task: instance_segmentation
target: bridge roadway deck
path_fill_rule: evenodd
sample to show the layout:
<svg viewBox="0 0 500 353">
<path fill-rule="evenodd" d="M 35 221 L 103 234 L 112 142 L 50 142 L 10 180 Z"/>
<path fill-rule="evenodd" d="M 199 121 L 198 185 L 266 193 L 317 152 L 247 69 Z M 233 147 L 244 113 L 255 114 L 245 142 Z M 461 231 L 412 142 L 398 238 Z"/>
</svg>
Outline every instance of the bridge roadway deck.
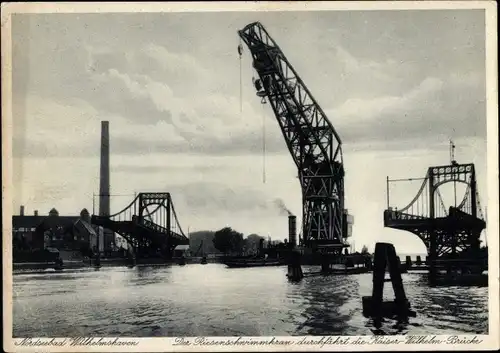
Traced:
<svg viewBox="0 0 500 353">
<path fill-rule="evenodd" d="M 386 210 L 384 213 L 384 226 L 399 229 L 418 229 L 423 230 L 452 228 L 457 229 L 467 229 L 474 228 L 483 229 L 485 226 L 485 221 L 463 212 L 456 211 L 445 217 L 440 217 L 432 219 L 427 217 L 418 216 Z"/>
<path fill-rule="evenodd" d="M 188 243 L 189 239 L 185 236 L 161 226 L 147 220 L 140 221 L 139 217 L 133 215 L 132 220 L 124 221 L 115 221 L 107 217 L 99 216 L 92 216 L 92 223 L 109 229 L 123 236 L 132 236 L 137 233 L 137 229 L 145 230 L 159 236 L 169 237 L 174 239 L 181 244 Z"/>
</svg>

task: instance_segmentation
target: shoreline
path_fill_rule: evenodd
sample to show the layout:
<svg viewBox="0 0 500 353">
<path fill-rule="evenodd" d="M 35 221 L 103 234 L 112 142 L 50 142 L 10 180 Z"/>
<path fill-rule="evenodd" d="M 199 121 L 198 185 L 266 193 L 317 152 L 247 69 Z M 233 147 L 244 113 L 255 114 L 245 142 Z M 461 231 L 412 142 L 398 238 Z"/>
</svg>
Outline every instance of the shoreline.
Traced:
<svg viewBox="0 0 500 353">
<path fill-rule="evenodd" d="M 20 262 L 12 264 L 12 269 L 14 274 L 19 273 L 25 273 L 25 271 L 33 271 L 56 270 L 56 263 L 52 261 L 53 262 Z M 62 269 L 57 269 L 57 272 L 73 269 L 96 268 L 91 261 L 70 261 L 64 261 Z M 129 267 L 130 265 L 127 259 L 117 258 L 110 258 L 108 259 L 100 259 L 100 267 Z M 153 259 L 149 262 L 138 262 L 133 266 L 159 266 L 178 265 L 176 258 L 169 261 L 161 261 Z M 202 258 L 191 258 L 186 260 L 186 264 L 199 264 Z M 208 263 L 220 263 L 212 259 L 208 259 Z"/>
</svg>

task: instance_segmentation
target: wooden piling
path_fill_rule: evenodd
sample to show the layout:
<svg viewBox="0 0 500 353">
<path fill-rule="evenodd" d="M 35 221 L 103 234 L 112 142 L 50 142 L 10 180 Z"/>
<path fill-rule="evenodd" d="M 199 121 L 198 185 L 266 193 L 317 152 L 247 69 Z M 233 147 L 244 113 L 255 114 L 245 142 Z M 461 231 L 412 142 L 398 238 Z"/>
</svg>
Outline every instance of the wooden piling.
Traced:
<svg viewBox="0 0 500 353">
<path fill-rule="evenodd" d="M 292 250 L 290 254 L 289 262 L 288 267 L 288 271 L 287 276 L 289 280 L 294 281 L 299 281 L 304 277 L 303 272 L 301 266 L 301 253 L 295 250 Z"/>
<path fill-rule="evenodd" d="M 410 305 L 405 294 L 401 273 L 400 261 L 392 244 L 384 243 L 376 243 L 375 250 L 373 268 L 373 280 L 372 297 L 362 297 L 363 307 L 363 316 L 373 318 L 375 327 L 380 328 L 383 317 L 391 317 L 396 316 L 399 321 L 407 321 L 408 317 L 412 316 L 416 316 L 416 313 L 410 310 Z M 385 279 L 385 274 L 387 266 L 389 271 L 395 298 L 394 302 L 383 302 L 383 290 Z"/>
<path fill-rule="evenodd" d="M 94 263 L 94 267 L 98 267 L 97 268 L 101 267 L 100 254 L 100 239 L 101 229 L 100 226 L 97 232 L 96 243 L 96 255 Z"/>
<path fill-rule="evenodd" d="M 392 284 L 395 296 L 395 300 L 396 308 L 401 317 L 407 317 L 406 312 L 409 305 L 405 293 L 401 274 L 399 257 L 396 256 L 396 252 L 394 246 L 391 244 L 387 244 L 386 248 L 387 260 L 389 263 L 389 267 L 390 277 Z"/>
<path fill-rule="evenodd" d="M 407 268 L 411 268 L 412 267 L 412 263 L 411 256 L 406 256 L 406 262 L 405 260 Z"/>
<path fill-rule="evenodd" d="M 321 272 L 326 274 L 330 272 L 330 260 L 328 256 L 328 254 L 324 253 L 321 256 Z"/>
</svg>

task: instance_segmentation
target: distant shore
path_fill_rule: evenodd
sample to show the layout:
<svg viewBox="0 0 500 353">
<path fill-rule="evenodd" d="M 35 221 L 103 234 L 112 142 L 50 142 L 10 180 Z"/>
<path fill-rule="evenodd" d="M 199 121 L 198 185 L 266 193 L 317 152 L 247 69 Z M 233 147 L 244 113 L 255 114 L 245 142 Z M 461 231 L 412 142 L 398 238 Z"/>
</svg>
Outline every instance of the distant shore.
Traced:
<svg viewBox="0 0 500 353">
<path fill-rule="evenodd" d="M 56 262 L 15 262 L 12 267 L 14 271 L 22 273 L 25 271 L 54 269 L 56 266 Z M 62 270 L 68 269 L 87 268 L 94 267 L 94 262 L 87 260 L 69 261 L 64 261 Z M 100 262 L 101 267 L 112 267 L 129 266 L 128 260 L 123 258 L 102 258 Z M 167 262 L 161 259 L 152 259 L 140 261 L 135 264 L 139 266 L 168 265 L 177 264 L 177 259 L 172 259 L 171 261 Z M 200 263 L 202 258 L 199 257 L 186 258 L 186 264 Z M 208 263 L 214 263 L 219 261 L 215 258 L 207 258 Z"/>
</svg>

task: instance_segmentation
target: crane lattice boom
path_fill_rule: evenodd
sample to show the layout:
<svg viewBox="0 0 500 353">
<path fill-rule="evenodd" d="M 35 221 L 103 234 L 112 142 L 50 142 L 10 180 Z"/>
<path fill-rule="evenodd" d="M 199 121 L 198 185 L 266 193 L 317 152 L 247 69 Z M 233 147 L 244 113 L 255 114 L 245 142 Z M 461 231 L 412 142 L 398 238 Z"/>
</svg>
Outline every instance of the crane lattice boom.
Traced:
<svg viewBox="0 0 500 353">
<path fill-rule="evenodd" d="M 305 245 L 337 245 L 341 249 L 344 244 L 345 232 L 344 221 L 344 173 L 342 155 L 342 141 L 321 108 L 276 43 L 258 21 L 248 25 L 237 33 L 249 48 L 253 58 L 253 66 L 259 77 L 254 82 L 258 96 L 268 100 L 277 119 L 287 145 L 297 167 L 302 189 L 303 207 L 303 227 L 302 232 Z"/>
</svg>

